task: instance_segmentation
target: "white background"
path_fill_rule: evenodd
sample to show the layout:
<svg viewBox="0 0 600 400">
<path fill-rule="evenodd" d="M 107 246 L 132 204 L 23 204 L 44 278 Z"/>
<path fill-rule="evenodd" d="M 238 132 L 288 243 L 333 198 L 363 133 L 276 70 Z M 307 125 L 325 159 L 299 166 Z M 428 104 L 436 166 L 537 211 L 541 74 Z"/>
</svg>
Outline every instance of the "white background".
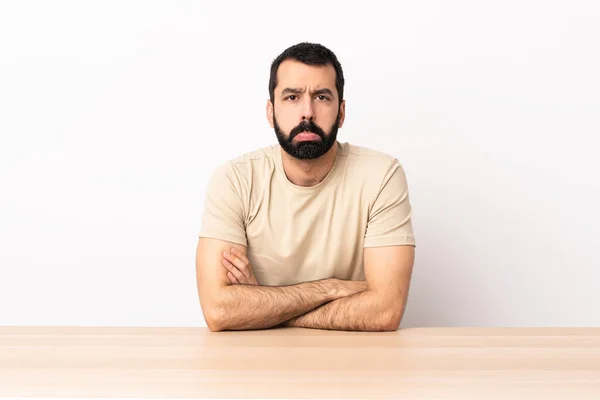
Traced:
<svg viewBox="0 0 600 400">
<path fill-rule="evenodd" d="M 270 62 L 288 46 L 301 41 L 319 42 L 331 48 L 341 60 L 346 79 L 347 118 L 338 139 L 392 153 L 405 167 L 409 181 L 417 242 L 417 258 L 403 326 L 600 326 L 600 152 L 598 148 L 600 97 L 600 6 L 595 1 L 422 1 L 398 2 L 304 1 L 300 2 L 154 1 L 4 1 L 0 6 L 0 325 L 72 325 L 205 326 L 196 291 L 194 259 L 206 184 L 214 168 L 222 161 L 277 141 L 264 115 Z"/>
</svg>

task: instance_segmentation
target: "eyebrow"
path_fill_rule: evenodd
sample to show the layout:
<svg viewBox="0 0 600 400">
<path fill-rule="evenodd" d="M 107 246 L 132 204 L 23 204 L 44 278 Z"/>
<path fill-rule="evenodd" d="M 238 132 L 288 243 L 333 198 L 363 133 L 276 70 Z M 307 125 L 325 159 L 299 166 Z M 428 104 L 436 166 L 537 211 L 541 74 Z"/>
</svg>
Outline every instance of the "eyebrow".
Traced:
<svg viewBox="0 0 600 400">
<path fill-rule="evenodd" d="M 305 92 L 305 90 L 304 89 L 292 88 L 284 88 L 281 95 L 284 96 L 288 94 L 300 94 Z M 317 95 L 326 94 L 333 98 L 334 97 L 333 93 L 330 89 L 326 88 L 322 88 L 324 89 L 319 89 L 312 92 L 312 95 Z"/>
</svg>

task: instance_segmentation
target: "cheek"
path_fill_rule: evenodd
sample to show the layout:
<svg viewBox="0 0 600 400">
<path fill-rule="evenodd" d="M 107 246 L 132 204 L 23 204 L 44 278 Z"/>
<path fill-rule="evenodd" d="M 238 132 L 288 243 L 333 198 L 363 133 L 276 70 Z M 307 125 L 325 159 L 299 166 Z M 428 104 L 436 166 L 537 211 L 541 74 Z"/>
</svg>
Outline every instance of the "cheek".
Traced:
<svg viewBox="0 0 600 400">
<path fill-rule="evenodd" d="M 318 112 L 315 113 L 315 120 L 323 129 L 327 129 L 328 128 L 334 123 L 337 117 L 337 112 L 331 109 L 323 109 Z"/>
<path fill-rule="evenodd" d="M 301 114 L 297 112 L 293 109 L 289 109 L 283 110 L 281 109 L 276 113 L 275 117 L 278 124 L 284 131 L 288 131 L 297 125 L 301 119 Z"/>
</svg>

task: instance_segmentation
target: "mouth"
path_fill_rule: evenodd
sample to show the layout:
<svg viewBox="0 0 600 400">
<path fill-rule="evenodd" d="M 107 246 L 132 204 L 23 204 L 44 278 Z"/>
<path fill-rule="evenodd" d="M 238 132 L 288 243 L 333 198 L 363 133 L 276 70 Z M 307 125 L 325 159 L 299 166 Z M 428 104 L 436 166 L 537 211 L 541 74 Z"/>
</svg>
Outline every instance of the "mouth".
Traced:
<svg viewBox="0 0 600 400">
<path fill-rule="evenodd" d="M 320 140 L 320 136 L 314 133 L 310 132 L 304 132 L 300 133 L 294 137 L 294 140 L 303 141 L 307 141 Z"/>
</svg>

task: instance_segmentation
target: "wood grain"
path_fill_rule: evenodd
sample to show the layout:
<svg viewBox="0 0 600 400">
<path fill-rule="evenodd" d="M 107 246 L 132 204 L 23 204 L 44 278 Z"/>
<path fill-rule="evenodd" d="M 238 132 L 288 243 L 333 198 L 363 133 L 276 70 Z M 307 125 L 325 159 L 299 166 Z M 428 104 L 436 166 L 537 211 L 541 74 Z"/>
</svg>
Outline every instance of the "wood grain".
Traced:
<svg viewBox="0 0 600 400">
<path fill-rule="evenodd" d="M 0 327 L 0 397 L 134 397 L 157 398 L 163 397 L 196 398 L 364 398 L 432 399 L 600 399 L 600 328 L 412 328 L 380 333 L 331 331 L 293 328 L 238 332 L 211 332 L 205 328 L 120 327 Z"/>
</svg>

